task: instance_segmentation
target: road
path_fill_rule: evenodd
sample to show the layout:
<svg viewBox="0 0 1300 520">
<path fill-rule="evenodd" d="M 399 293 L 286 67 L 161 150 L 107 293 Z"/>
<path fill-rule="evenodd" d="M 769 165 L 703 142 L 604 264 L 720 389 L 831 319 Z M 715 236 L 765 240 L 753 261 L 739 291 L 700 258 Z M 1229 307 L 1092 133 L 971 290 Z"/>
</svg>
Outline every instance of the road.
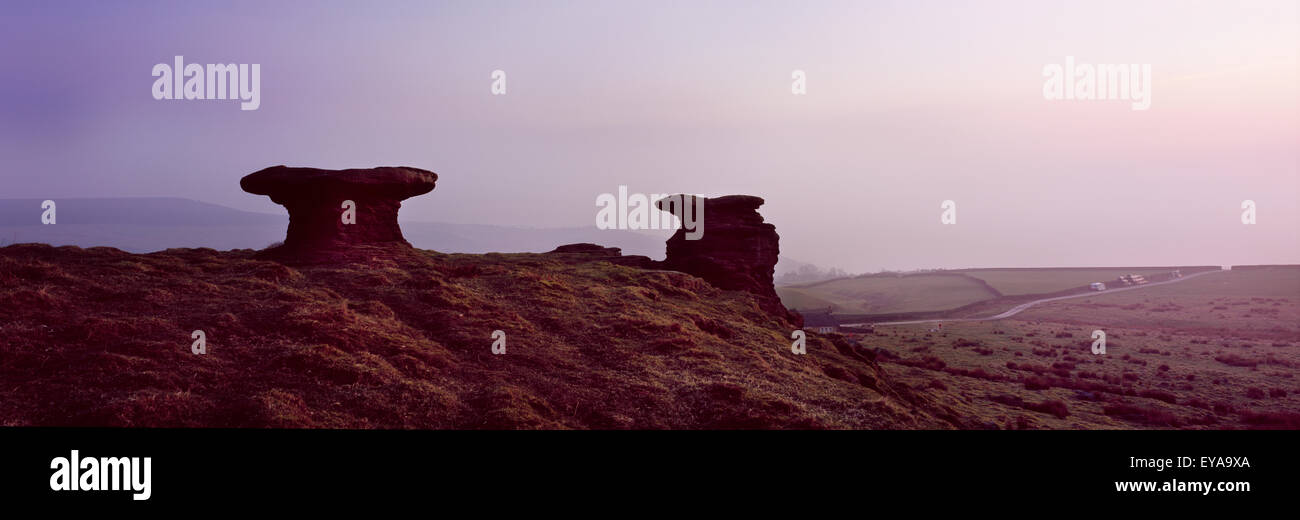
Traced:
<svg viewBox="0 0 1300 520">
<path fill-rule="evenodd" d="M 1134 286 L 1128 286 L 1097 292 L 1092 292 L 1041 299 L 1023 303 L 997 315 L 981 318 L 956 318 L 867 323 L 841 324 L 840 327 L 897 325 L 926 323 L 947 322 L 991 321 L 1004 319 L 1015 315 L 1036 305 L 1049 302 L 1077 298 L 1099 296 L 1115 293 L 1143 289 L 1163 285 L 1181 282 L 1208 274 L 1224 272 L 1220 270 L 1198 272 L 1163 282 L 1156 282 Z"/>
</svg>

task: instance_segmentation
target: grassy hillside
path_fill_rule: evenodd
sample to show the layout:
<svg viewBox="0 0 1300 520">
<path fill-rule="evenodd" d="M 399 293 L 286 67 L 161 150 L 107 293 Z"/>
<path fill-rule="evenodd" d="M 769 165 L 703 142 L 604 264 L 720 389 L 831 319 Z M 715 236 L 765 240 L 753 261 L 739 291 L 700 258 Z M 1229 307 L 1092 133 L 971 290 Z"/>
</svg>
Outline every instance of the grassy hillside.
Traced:
<svg viewBox="0 0 1300 520">
<path fill-rule="evenodd" d="M 839 279 L 812 284 L 788 287 L 778 291 L 787 307 L 808 309 L 803 305 L 814 303 L 814 308 L 825 308 L 828 303 L 834 306 L 837 312 L 876 314 L 950 309 L 999 296 L 989 286 L 980 280 L 960 274 L 950 273 L 929 273 L 902 276 L 888 275 L 877 275 Z"/>
<path fill-rule="evenodd" d="M 836 311 L 840 311 L 843 309 L 834 302 L 827 300 L 815 295 L 809 289 L 794 287 L 777 287 L 776 291 L 782 302 L 787 308 L 808 310 L 815 309 L 821 310 L 829 307 Z"/>
<path fill-rule="evenodd" d="M 0 406 L 2 425 L 408 428 L 940 428 L 961 424 L 942 407 L 894 384 L 870 357 L 841 337 L 809 337 L 806 356 L 790 353 L 791 325 L 762 313 L 748 293 L 719 291 L 702 280 L 682 273 L 644 270 L 556 254 L 449 255 L 430 251 L 357 247 L 349 264 L 290 266 L 254 258 L 252 250 L 175 249 L 141 256 L 107 248 L 54 247 L 26 244 L 0 248 Z M 194 329 L 206 333 L 208 354 L 198 356 L 190 351 Z M 491 354 L 494 329 L 507 333 L 506 355 Z"/>
</svg>

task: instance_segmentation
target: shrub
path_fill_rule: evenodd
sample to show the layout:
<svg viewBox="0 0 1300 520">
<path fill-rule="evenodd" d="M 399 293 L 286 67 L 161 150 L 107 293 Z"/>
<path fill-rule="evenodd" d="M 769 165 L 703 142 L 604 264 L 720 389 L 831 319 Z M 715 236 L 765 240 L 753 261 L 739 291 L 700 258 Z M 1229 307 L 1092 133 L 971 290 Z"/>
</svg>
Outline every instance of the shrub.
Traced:
<svg viewBox="0 0 1300 520">
<path fill-rule="evenodd" d="M 1025 408 L 1035 411 L 1052 415 L 1058 418 L 1063 418 L 1069 415 L 1068 408 L 1064 402 L 1057 400 L 1052 400 L 1039 403 L 1026 404 Z"/>
<path fill-rule="evenodd" d="M 1255 412 L 1247 410 L 1242 412 L 1242 421 L 1247 424 L 1253 427 L 1263 429 L 1284 429 L 1293 430 L 1300 429 L 1300 413 L 1288 412 Z"/>
<path fill-rule="evenodd" d="M 1235 354 L 1225 354 L 1214 357 L 1215 360 L 1231 366 L 1242 367 L 1255 367 L 1258 363 L 1257 361 L 1252 359 L 1243 357 Z"/>
<path fill-rule="evenodd" d="M 1171 404 L 1176 404 L 1176 396 L 1168 392 L 1157 390 L 1144 390 L 1138 393 L 1138 396 L 1148 398 L 1159 400 Z"/>
<path fill-rule="evenodd" d="M 1147 408 L 1125 403 L 1121 403 L 1103 407 L 1103 414 L 1152 426 L 1162 426 L 1177 427 L 1182 423 L 1176 415 L 1157 408 Z"/>
<path fill-rule="evenodd" d="M 1028 390 L 1045 390 L 1051 388 L 1051 383 L 1048 379 L 1036 376 L 1035 376 L 1024 379 L 1024 387 Z"/>
</svg>

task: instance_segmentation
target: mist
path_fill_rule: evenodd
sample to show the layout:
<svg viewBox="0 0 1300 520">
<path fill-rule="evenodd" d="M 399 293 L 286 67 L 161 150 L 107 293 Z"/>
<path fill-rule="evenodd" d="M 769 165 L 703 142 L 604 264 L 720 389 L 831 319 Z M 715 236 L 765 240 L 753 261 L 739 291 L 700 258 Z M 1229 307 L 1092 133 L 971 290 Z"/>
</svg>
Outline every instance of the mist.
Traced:
<svg viewBox="0 0 1300 520">
<path fill-rule="evenodd" d="M 0 198 L 181 197 L 248 211 L 282 214 L 282 208 L 238 189 L 240 176 L 276 164 L 333 168 L 409 165 L 438 172 L 437 189 L 403 204 L 403 220 L 529 227 L 595 226 L 598 197 L 624 186 L 637 193 L 750 194 L 767 199 L 760 211 L 781 235 L 781 256 L 852 272 L 922 268 L 1261 264 L 1300 263 L 1300 178 L 1298 174 L 1296 2 L 1026 2 L 817 2 L 794 9 L 786 2 L 695 2 L 680 4 L 585 2 L 544 5 L 528 2 L 384 2 L 357 14 L 354 2 L 239 3 L 219 9 L 170 3 L 16 2 L 0 22 L 0 58 L 9 79 L 0 83 Z M 153 99 L 151 69 L 180 55 L 189 63 L 260 64 L 260 105 L 243 111 L 236 100 Z M 1151 65 L 1150 107 L 1135 111 L 1127 100 L 1045 100 L 1043 67 L 1067 61 Z M 493 95 L 493 70 L 508 75 L 506 94 Z M 806 74 L 806 94 L 792 94 L 792 71 Z M 942 224 L 942 202 L 955 202 L 955 224 Z M 1255 224 L 1242 224 L 1245 200 L 1255 203 Z"/>
</svg>

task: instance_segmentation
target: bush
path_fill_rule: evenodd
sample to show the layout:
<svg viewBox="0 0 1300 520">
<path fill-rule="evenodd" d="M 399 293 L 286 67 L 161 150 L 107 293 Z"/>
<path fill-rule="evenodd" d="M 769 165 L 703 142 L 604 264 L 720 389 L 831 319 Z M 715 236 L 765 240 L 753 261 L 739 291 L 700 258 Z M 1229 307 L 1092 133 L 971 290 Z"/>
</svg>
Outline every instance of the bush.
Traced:
<svg viewBox="0 0 1300 520">
<path fill-rule="evenodd" d="M 1028 390 L 1045 390 L 1051 388 L 1051 382 L 1047 379 L 1042 377 L 1035 376 L 1024 379 L 1024 387 Z"/>
<path fill-rule="evenodd" d="M 1214 357 L 1215 360 L 1231 366 L 1242 367 L 1255 367 L 1258 363 L 1258 361 L 1240 356 L 1235 354 L 1224 354 Z"/>
<path fill-rule="evenodd" d="M 1168 392 L 1157 390 L 1145 390 L 1138 393 L 1138 396 L 1148 398 L 1159 400 L 1171 404 L 1176 404 L 1176 396 Z"/>
<path fill-rule="evenodd" d="M 1058 400 L 1051 400 L 1038 403 L 1025 404 L 1025 408 L 1035 411 L 1052 415 L 1058 418 L 1063 418 L 1069 415 L 1068 408 L 1066 404 Z"/>
<path fill-rule="evenodd" d="M 1246 396 L 1251 399 L 1263 399 L 1266 397 L 1266 393 L 1261 389 L 1257 387 L 1252 387 L 1247 389 Z"/>
<path fill-rule="evenodd" d="M 1255 428 L 1266 429 L 1284 429 L 1293 430 L 1300 429 L 1300 414 L 1292 412 L 1255 412 L 1247 410 L 1242 413 L 1242 418 L 1243 422 Z"/>
<path fill-rule="evenodd" d="M 1152 426 L 1162 426 L 1177 427 L 1182 423 L 1176 415 L 1160 409 L 1152 408 L 1147 408 L 1125 403 L 1120 403 L 1103 407 L 1103 411 L 1105 415 L 1119 418 Z"/>
</svg>

